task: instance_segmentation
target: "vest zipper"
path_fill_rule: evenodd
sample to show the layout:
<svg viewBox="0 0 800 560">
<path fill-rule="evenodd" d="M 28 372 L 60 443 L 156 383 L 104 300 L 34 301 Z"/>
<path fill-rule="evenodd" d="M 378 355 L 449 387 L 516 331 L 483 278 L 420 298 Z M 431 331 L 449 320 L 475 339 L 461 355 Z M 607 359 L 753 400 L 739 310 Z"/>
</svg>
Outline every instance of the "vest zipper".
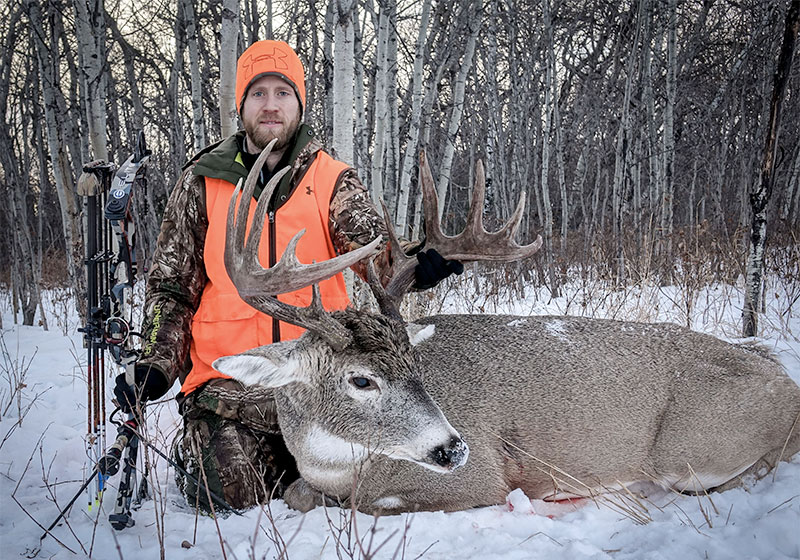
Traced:
<svg viewBox="0 0 800 560">
<path fill-rule="evenodd" d="M 277 262 L 276 232 L 275 217 L 275 211 L 270 211 L 268 214 L 269 228 L 269 266 L 270 268 L 274 267 Z M 272 339 L 273 343 L 280 341 L 280 321 L 272 316 Z"/>
</svg>

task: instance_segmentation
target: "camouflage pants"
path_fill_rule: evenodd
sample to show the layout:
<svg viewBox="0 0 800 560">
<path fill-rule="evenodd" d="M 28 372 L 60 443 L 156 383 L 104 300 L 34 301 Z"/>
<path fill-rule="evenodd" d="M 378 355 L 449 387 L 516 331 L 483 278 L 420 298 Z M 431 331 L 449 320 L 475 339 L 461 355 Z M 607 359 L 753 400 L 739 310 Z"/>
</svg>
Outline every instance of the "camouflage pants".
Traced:
<svg viewBox="0 0 800 560">
<path fill-rule="evenodd" d="M 287 486 L 299 476 L 293 458 L 286 448 L 278 426 L 274 401 L 269 391 L 260 388 L 244 389 L 236 382 L 226 380 L 204 386 L 191 394 L 180 404 L 184 423 L 173 444 L 173 452 L 176 462 L 200 482 L 199 492 L 196 484 L 176 470 L 176 480 L 190 507 L 198 506 L 205 511 L 210 511 L 205 484 L 213 492 L 224 499 L 232 508 L 241 509 L 251 507 L 273 497 L 280 497 Z"/>
</svg>

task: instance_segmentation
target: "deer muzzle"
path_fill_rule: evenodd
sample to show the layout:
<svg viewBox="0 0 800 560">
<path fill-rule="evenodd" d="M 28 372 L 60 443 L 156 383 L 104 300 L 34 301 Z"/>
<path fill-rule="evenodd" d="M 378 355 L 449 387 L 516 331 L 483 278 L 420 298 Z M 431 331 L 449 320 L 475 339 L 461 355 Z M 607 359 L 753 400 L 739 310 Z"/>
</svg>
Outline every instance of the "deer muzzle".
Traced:
<svg viewBox="0 0 800 560">
<path fill-rule="evenodd" d="M 430 452 L 428 458 L 431 464 L 435 465 L 448 472 L 456 469 L 462 466 L 466 463 L 469 453 L 469 448 L 465 441 L 459 437 L 453 436 L 446 445 L 442 445 L 435 448 Z"/>
</svg>

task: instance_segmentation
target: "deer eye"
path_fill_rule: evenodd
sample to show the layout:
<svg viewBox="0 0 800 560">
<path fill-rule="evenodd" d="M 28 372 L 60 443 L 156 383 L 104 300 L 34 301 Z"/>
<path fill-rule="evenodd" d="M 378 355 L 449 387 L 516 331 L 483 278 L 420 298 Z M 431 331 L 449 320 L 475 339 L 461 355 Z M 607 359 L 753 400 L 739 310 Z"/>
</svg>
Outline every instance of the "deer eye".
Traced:
<svg viewBox="0 0 800 560">
<path fill-rule="evenodd" d="M 352 385 L 359 389 L 366 390 L 372 390 L 377 389 L 376 384 L 370 379 L 366 377 L 360 376 L 352 376 L 349 380 Z"/>
</svg>

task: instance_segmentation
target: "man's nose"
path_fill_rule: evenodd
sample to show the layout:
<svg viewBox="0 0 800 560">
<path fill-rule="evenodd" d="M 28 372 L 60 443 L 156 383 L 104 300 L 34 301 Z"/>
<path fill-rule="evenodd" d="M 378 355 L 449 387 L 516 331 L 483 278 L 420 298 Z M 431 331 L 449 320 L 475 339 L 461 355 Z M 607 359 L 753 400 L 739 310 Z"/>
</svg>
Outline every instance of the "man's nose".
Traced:
<svg viewBox="0 0 800 560">
<path fill-rule="evenodd" d="M 277 96 L 270 94 L 265 94 L 262 104 L 262 110 L 266 112 L 273 112 L 278 110 Z"/>
</svg>

